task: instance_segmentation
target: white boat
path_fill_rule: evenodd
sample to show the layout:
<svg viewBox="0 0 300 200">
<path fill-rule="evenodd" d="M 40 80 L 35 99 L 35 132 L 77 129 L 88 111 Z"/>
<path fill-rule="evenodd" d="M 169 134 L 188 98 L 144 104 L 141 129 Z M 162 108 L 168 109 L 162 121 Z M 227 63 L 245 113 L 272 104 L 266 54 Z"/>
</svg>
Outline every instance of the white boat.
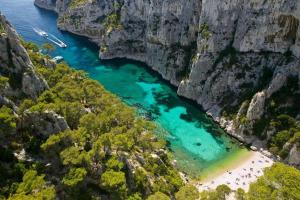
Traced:
<svg viewBox="0 0 300 200">
<path fill-rule="evenodd" d="M 50 60 L 54 62 L 57 63 L 61 62 L 64 58 L 61 56 L 57 56 L 53 58 Z"/>
<path fill-rule="evenodd" d="M 61 44 L 60 42 L 60 47 L 65 48 L 68 46 L 66 44 L 62 42 Z"/>
<path fill-rule="evenodd" d="M 45 37 L 48 37 L 48 34 L 46 32 L 42 31 L 41 30 L 40 34 Z"/>
<path fill-rule="evenodd" d="M 48 37 L 49 35 L 44 31 L 38 28 L 33 28 L 34 31 L 39 35 L 43 37 Z"/>
</svg>

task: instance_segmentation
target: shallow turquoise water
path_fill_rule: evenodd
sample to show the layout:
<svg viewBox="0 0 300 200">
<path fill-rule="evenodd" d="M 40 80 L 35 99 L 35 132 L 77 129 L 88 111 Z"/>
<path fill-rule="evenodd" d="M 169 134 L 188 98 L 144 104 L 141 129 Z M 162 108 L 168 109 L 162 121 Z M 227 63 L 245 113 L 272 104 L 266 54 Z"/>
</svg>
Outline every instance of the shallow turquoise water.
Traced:
<svg viewBox="0 0 300 200">
<path fill-rule="evenodd" d="M 208 118 L 204 114 L 199 108 L 178 97 L 174 89 L 167 84 L 159 77 L 148 70 L 141 64 L 125 60 L 116 60 L 103 62 L 98 59 L 98 51 L 97 47 L 86 39 L 59 31 L 56 27 L 56 14 L 36 8 L 33 4 L 33 0 L 0 0 L 0 11 L 4 13 L 17 30 L 26 40 L 35 42 L 40 45 L 48 41 L 37 35 L 32 29 L 34 26 L 40 28 L 58 37 L 67 43 L 68 48 L 64 49 L 57 47 L 53 55 L 62 55 L 65 59 L 73 68 L 84 70 L 89 74 L 91 78 L 96 79 L 104 85 L 106 89 L 116 94 L 128 104 L 137 108 L 140 114 L 157 123 L 164 131 L 162 136 L 168 141 L 168 145 L 173 152 L 174 158 L 178 161 L 178 165 L 180 169 L 193 175 L 197 175 L 214 164 L 226 159 L 240 149 L 231 139 Z"/>
</svg>

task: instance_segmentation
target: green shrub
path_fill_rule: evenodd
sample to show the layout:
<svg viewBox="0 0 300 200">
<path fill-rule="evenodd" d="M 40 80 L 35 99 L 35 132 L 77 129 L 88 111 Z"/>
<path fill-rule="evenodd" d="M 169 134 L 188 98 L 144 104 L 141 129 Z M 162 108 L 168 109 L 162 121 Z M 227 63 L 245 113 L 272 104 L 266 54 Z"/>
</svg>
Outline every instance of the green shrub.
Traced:
<svg viewBox="0 0 300 200">
<path fill-rule="evenodd" d="M 226 200 L 226 196 L 230 193 L 231 193 L 231 189 L 226 185 L 220 185 L 214 190 L 201 192 L 200 195 L 200 199 L 207 200 Z"/>
<path fill-rule="evenodd" d="M 19 184 L 17 188 L 16 193 L 12 194 L 8 199 L 10 200 L 29 199 L 35 199 L 54 200 L 56 196 L 54 186 L 48 185 L 44 179 L 44 175 L 39 176 L 35 170 L 29 170 L 24 174 L 23 179 L 23 181 Z"/>
<path fill-rule="evenodd" d="M 101 187 L 111 193 L 116 193 L 118 197 L 123 198 L 126 196 L 127 191 L 126 180 L 124 172 L 117 172 L 112 170 L 108 170 L 102 174 L 100 181 Z"/>
<path fill-rule="evenodd" d="M 5 77 L 0 75 L 0 93 L 4 88 L 5 90 L 5 88 L 7 85 L 9 81 L 9 78 Z"/>
<path fill-rule="evenodd" d="M 68 173 L 63 179 L 62 182 L 66 185 L 70 187 L 73 187 L 77 185 L 83 181 L 87 174 L 87 171 L 83 168 L 72 168 Z"/>
<path fill-rule="evenodd" d="M 5 33 L 6 33 L 5 29 L 2 23 L 0 21 L 0 34 Z"/>
<path fill-rule="evenodd" d="M 12 109 L 5 106 L 2 106 L 0 109 L 0 134 L 2 135 L 6 135 L 10 134 L 14 132 L 16 128 L 16 124 L 17 118 L 14 114 Z"/>
<path fill-rule="evenodd" d="M 124 167 L 124 164 L 122 162 L 118 161 L 116 157 L 114 156 L 112 157 L 107 161 L 106 166 L 107 168 L 112 170 L 119 171 Z"/>
<path fill-rule="evenodd" d="M 109 33 L 113 30 L 118 30 L 122 29 L 122 24 L 121 26 L 120 18 L 119 14 L 115 13 L 111 13 L 110 15 L 106 16 L 106 18 L 104 20 L 103 24 L 102 24 L 105 29 L 107 33 Z M 105 50 L 103 49 L 103 51 L 107 51 Z"/>
<path fill-rule="evenodd" d="M 176 200 L 195 200 L 199 199 L 199 194 L 198 189 L 194 186 L 190 185 L 186 185 L 182 187 L 181 187 L 179 191 L 175 194 Z"/>
<path fill-rule="evenodd" d="M 204 23 L 200 25 L 199 28 L 199 32 L 201 35 L 201 37 L 205 39 L 209 39 L 211 36 L 211 32 L 209 31 L 209 27 L 207 23 Z"/>
<path fill-rule="evenodd" d="M 300 179 L 300 171 L 292 167 L 285 165 L 281 163 L 276 163 L 271 167 L 265 170 L 263 176 L 258 178 L 256 182 L 251 184 L 249 191 L 247 195 L 249 200 L 255 200 L 276 199 L 300 199 L 300 189 L 299 185 Z"/>
<path fill-rule="evenodd" d="M 154 193 L 155 194 L 149 196 L 147 199 L 148 200 L 170 200 L 170 198 L 168 196 L 161 192 L 158 192 Z"/>
<path fill-rule="evenodd" d="M 74 8 L 79 7 L 87 3 L 89 1 L 87 0 L 71 0 L 70 4 L 69 5 L 70 8 Z"/>
</svg>

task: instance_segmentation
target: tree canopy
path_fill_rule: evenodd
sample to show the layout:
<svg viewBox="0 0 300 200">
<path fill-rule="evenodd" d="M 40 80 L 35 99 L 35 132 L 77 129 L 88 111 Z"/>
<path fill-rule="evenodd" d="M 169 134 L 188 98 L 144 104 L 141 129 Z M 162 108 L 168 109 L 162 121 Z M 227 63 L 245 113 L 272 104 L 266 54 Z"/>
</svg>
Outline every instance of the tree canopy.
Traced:
<svg viewBox="0 0 300 200">
<path fill-rule="evenodd" d="M 37 171 L 33 170 L 29 170 L 24 174 L 23 178 L 23 182 L 19 184 L 17 188 L 16 193 L 9 197 L 10 200 L 32 200 L 36 199 L 41 200 L 54 200 L 56 196 L 54 186 L 52 185 L 47 184 L 44 179 L 44 175 L 37 175 Z"/>
<path fill-rule="evenodd" d="M 41 54 L 36 45 L 22 41 L 29 55 L 37 73 L 46 80 L 49 86 L 36 100 L 24 95 L 13 99 L 17 109 L 6 106 L 0 107 L 0 136 L 3 141 L 9 141 L 5 147 L 0 146 L 0 180 L 5 180 L 0 183 L 0 198 L 28 199 L 32 198 L 45 199 L 59 198 L 64 199 L 96 199 L 104 195 L 111 199 L 145 199 L 150 195 L 156 192 L 163 192 L 167 196 L 174 195 L 183 184 L 178 172 L 172 165 L 166 151 L 165 142 L 155 137 L 153 133 L 157 128 L 154 124 L 138 116 L 137 112 L 123 103 L 119 98 L 108 92 L 96 81 L 90 79 L 84 72 L 71 69 L 66 63 L 61 63 L 51 67 L 46 66 L 44 61 L 50 58 Z M 64 131 L 49 135 L 40 134 L 33 128 L 20 126 L 25 117 L 33 113 L 36 115 L 48 113 L 50 111 L 65 119 L 69 128 Z M 0 89 L 4 89 L 10 82 L 8 78 L 0 77 Z M 53 124 L 51 119 L 46 118 L 34 124 L 43 126 L 43 120 Z M 18 152 L 20 160 L 16 159 L 13 152 Z M 42 47 L 51 51 L 49 44 Z M 2 165 L 2 161 L 10 163 Z"/>
<path fill-rule="evenodd" d="M 255 183 L 251 184 L 248 194 L 250 200 L 254 200 L 273 199 L 300 199 L 300 171 L 292 167 L 285 165 L 281 163 L 277 163 L 272 166 L 264 171 L 264 176 L 260 177 Z"/>
<path fill-rule="evenodd" d="M 191 185 L 186 185 L 182 187 L 181 187 L 179 191 L 175 194 L 176 200 L 197 200 L 199 197 L 199 192 L 197 188 L 195 186 Z"/>
</svg>

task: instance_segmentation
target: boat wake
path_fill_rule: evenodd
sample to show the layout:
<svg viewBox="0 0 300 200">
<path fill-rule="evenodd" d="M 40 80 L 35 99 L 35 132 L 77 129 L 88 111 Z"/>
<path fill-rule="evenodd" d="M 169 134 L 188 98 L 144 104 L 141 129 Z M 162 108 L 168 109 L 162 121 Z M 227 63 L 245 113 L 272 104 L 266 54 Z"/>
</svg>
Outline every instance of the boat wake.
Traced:
<svg viewBox="0 0 300 200">
<path fill-rule="evenodd" d="M 63 41 L 59 39 L 55 36 L 51 34 L 49 34 L 46 32 L 38 28 L 33 28 L 34 31 L 39 35 L 43 37 L 49 41 L 62 48 L 66 48 L 67 46 Z"/>
<path fill-rule="evenodd" d="M 50 37 L 54 38 L 52 40 L 53 43 L 54 39 L 56 41 L 58 41 L 58 45 L 63 48 L 67 47 L 67 45 L 62 41 L 52 34 L 48 34 L 51 36 L 47 38 L 51 39 L 50 38 Z"/>
</svg>

